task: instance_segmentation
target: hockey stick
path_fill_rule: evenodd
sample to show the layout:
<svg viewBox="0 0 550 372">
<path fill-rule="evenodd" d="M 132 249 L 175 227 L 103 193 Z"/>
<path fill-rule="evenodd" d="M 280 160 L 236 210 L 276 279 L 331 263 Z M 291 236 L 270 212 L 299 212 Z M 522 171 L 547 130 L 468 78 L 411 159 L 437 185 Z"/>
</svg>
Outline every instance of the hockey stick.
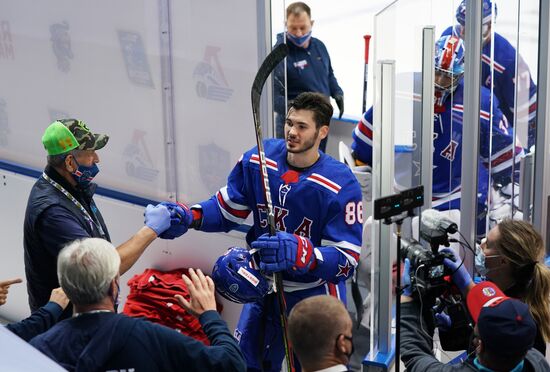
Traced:
<svg viewBox="0 0 550 372">
<path fill-rule="evenodd" d="M 283 43 L 274 48 L 270 54 L 265 59 L 258 70 L 251 89 L 252 110 L 253 114 L 260 167 L 267 212 L 267 218 L 270 236 L 276 234 L 273 206 L 270 189 L 265 155 L 263 143 L 262 129 L 259 114 L 261 94 L 264 84 L 271 73 L 275 68 L 288 54 L 288 49 L 287 45 Z M 289 372 L 295 372 L 292 350 L 288 338 L 288 332 L 286 310 L 286 302 L 284 296 L 283 282 L 281 272 L 274 273 L 275 290 L 279 304 L 279 308 L 286 359 Z"/>
<path fill-rule="evenodd" d="M 359 288 L 358 279 L 359 271 L 360 270 L 356 269 L 352 277 L 351 284 L 351 292 L 354 303 L 356 309 L 357 321 L 357 328 L 360 327 L 364 312 L 362 295 Z M 365 46 L 364 69 L 363 99 L 362 106 L 362 114 L 366 113 L 367 90 L 368 76 L 368 64 L 369 46 L 371 35 L 364 35 Z M 353 161 L 347 165 L 351 168 L 355 167 L 355 162 Z"/>
<path fill-rule="evenodd" d="M 367 91 L 368 77 L 368 65 L 369 47 L 371 36 L 372 35 L 364 35 L 365 47 L 364 68 L 364 75 L 363 94 L 363 98 L 362 113 L 366 112 Z"/>
</svg>

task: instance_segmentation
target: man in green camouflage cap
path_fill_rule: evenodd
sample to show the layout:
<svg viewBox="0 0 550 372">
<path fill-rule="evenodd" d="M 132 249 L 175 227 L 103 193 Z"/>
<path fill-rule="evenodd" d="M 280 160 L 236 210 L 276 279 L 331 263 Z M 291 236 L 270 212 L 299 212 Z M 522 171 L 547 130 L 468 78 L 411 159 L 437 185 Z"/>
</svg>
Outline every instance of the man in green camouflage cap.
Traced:
<svg viewBox="0 0 550 372">
<path fill-rule="evenodd" d="M 30 309 L 33 312 L 47 303 L 52 289 L 59 287 L 56 269 L 57 255 L 63 247 L 74 240 L 93 237 L 111 240 L 104 220 L 93 198 L 97 185 L 92 181 L 99 171 L 99 158 L 96 151 L 102 149 L 109 140 L 108 135 L 92 133 L 84 122 L 76 119 L 59 119 L 48 126 L 42 137 L 42 143 L 47 153 L 47 165 L 42 175 L 35 183 L 30 194 L 25 215 L 24 230 L 25 266 Z M 121 258 L 121 274 L 129 269 L 153 240 L 170 226 L 170 213 L 166 207 L 159 208 L 147 207 L 145 215 L 145 225 L 131 239 L 117 248 Z M 70 306 L 65 312 L 63 317 L 71 316 Z"/>
</svg>

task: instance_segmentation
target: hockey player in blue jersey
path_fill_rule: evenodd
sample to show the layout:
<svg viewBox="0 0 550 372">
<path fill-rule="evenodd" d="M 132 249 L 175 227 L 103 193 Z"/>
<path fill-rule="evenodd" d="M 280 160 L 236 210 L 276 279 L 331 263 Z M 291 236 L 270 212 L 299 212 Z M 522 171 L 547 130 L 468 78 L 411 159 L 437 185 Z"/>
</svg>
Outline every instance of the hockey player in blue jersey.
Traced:
<svg viewBox="0 0 550 372">
<path fill-rule="evenodd" d="M 537 88 L 533 81 L 528 67 L 522 57 L 517 54 L 517 78 L 516 74 L 516 49 L 502 36 L 495 32 L 493 39 L 491 38 L 492 16 L 492 0 L 483 0 L 482 17 L 483 25 L 482 29 L 483 37 L 481 81 L 486 88 L 493 88 L 493 93 L 499 101 L 499 107 L 511 127 L 517 124 L 516 128 L 528 126 L 528 133 L 527 143 L 523 143 L 524 147 L 530 148 L 535 144 L 536 122 L 536 112 Z M 447 28 L 441 36 L 453 34 L 462 38 L 464 37 L 466 7 L 465 0 L 463 0 L 457 9 L 456 18 L 458 22 L 456 26 Z M 514 82 L 518 81 L 517 90 L 517 114 L 514 123 L 514 114 L 516 87 Z M 495 3 L 495 18 L 498 12 Z M 491 52 L 494 47 L 493 58 Z"/>
<path fill-rule="evenodd" d="M 460 210 L 461 176 L 463 105 L 464 44 L 460 38 L 448 34 L 437 41 L 435 51 L 435 92 L 434 103 L 433 164 L 432 207 L 439 210 Z M 489 89 L 482 87 L 480 101 L 480 153 L 478 181 L 478 233 L 485 233 L 485 214 L 490 171 L 492 182 L 500 183 L 507 182 L 514 159 L 519 169 L 519 159 L 523 152 L 522 147 L 514 147 L 513 134 L 498 106 L 498 99 L 493 100 L 492 122 L 490 119 L 491 105 Z M 355 158 L 364 164 L 372 164 L 372 108 L 365 113 L 352 134 L 353 138 L 352 150 Z"/>
<path fill-rule="evenodd" d="M 327 97 L 318 93 L 301 93 L 290 105 L 285 124 L 285 139 L 272 139 L 264 141 L 267 168 L 274 209 L 277 235 L 268 236 L 267 212 L 260 170 L 258 151 L 255 147 L 243 154 L 230 174 L 226 185 L 208 200 L 187 208 L 179 208 L 177 212 L 184 216 L 184 223 L 174 225 L 164 237 L 171 238 L 179 236 L 190 227 L 207 232 L 229 231 L 244 223 L 249 214 L 253 214 L 254 224 L 246 236 L 247 243 L 253 248 L 259 250 L 259 266 L 267 276 L 275 272 L 282 272 L 288 312 L 301 299 L 320 294 L 330 294 L 346 302 L 345 280 L 352 275 L 360 254 L 362 226 L 362 200 L 360 186 L 348 167 L 320 151 L 319 144 L 328 134 L 333 109 Z M 235 333 L 247 361 L 249 370 L 280 371 L 284 352 L 277 299 L 273 293 L 255 302 L 244 305 Z"/>
</svg>

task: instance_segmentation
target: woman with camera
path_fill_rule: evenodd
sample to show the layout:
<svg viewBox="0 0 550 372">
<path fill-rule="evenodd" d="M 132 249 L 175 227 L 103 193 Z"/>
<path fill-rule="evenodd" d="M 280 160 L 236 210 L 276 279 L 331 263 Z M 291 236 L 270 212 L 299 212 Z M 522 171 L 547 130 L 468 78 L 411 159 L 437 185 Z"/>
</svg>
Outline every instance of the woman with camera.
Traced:
<svg viewBox="0 0 550 372">
<path fill-rule="evenodd" d="M 545 342 L 550 342 L 550 269 L 544 264 L 545 251 L 542 238 L 532 225 L 526 222 L 506 219 L 490 230 L 486 238 L 482 241 L 481 249 L 476 256 L 476 268 L 478 273 L 494 283 L 503 290 L 506 295 L 520 300 L 526 303 L 529 307 L 531 314 L 537 323 L 538 329 L 534 347 L 544 355 L 546 350 Z"/>
</svg>

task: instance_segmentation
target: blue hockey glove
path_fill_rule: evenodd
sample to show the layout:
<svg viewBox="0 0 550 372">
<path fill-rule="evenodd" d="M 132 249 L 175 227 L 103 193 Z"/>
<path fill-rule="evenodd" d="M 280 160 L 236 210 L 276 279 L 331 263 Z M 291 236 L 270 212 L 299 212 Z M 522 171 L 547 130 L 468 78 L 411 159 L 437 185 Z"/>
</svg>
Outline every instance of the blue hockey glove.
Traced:
<svg viewBox="0 0 550 372">
<path fill-rule="evenodd" d="M 457 259 L 454 252 L 451 248 L 443 248 L 438 252 L 446 253 L 453 257 L 453 259 L 447 258 L 444 259 L 443 264 L 453 272 L 452 276 L 452 280 L 462 292 L 472 283 L 472 279 L 462 262 Z"/>
<path fill-rule="evenodd" d="M 412 291 L 410 275 L 410 260 L 407 258 L 405 258 L 402 276 L 402 295 L 410 297 L 412 297 Z"/>
<path fill-rule="evenodd" d="M 273 237 L 266 234 L 259 237 L 259 239 L 251 244 L 252 248 L 259 250 L 260 256 L 260 269 L 268 273 L 287 271 L 302 273 L 306 273 L 316 266 L 316 258 L 313 251 L 314 247 L 310 240 L 306 238 L 284 232 L 278 232 Z"/>
<path fill-rule="evenodd" d="M 144 213 L 145 219 L 144 224 L 153 230 L 154 230 L 157 235 L 160 235 L 170 227 L 171 219 L 170 212 L 166 206 L 160 204 L 155 206 L 149 204 L 146 208 Z"/>
<path fill-rule="evenodd" d="M 173 239 L 181 236 L 187 232 L 189 227 L 193 220 L 193 216 L 191 210 L 185 205 L 180 203 L 170 202 L 162 202 L 159 204 L 165 206 L 169 210 L 170 214 L 170 227 L 158 236 L 162 239 Z"/>
</svg>

